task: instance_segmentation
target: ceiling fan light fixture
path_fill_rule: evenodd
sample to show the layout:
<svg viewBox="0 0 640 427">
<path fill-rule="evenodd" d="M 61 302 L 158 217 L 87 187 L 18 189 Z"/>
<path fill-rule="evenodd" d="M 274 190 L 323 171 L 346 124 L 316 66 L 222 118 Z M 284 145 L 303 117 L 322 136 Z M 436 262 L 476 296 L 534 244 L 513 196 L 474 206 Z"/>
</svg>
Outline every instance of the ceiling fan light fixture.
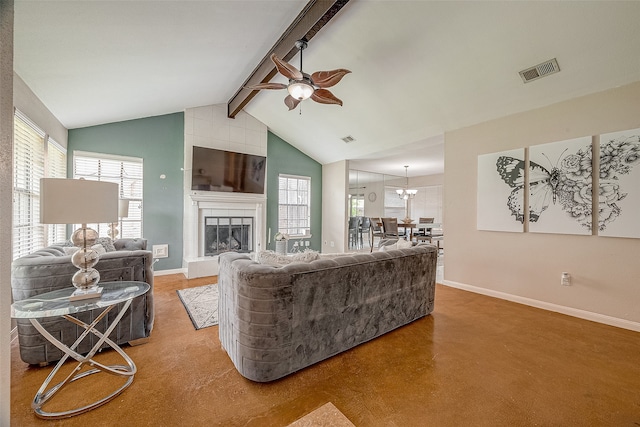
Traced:
<svg viewBox="0 0 640 427">
<path fill-rule="evenodd" d="M 291 81 L 287 88 L 290 95 L 294 98 L 300 101 L 307 99 L 314 93 L 314 87 L 309 83 L 303 80 L 294 80 L 296 81 Z"/>
</svg>

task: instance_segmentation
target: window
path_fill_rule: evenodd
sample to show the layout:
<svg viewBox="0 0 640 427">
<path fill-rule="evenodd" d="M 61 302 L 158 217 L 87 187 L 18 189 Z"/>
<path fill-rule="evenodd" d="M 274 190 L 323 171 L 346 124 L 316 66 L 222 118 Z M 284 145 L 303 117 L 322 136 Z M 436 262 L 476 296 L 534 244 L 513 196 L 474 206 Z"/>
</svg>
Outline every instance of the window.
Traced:
<svg viewBox="0 0 640 427">
<path fill-rule="evenodd" d="M 54 178 L 66 178 L 67 161 L 66 150 L 51 138 L 48 138 L 45 167 L 45 173 L 47 177 Z M 48 240 L 47 244 L 65 241 L 67 239 L 66 232 L 66 224 L 49 224 L 45 225 L 47 232 Z"/>
<path fill-rule="evenodd" d="M 129 238 L 137 238 L 142 237 L 143 231 L 142 215 L 143 189 L 143 160 L 138 158 L 74 151 L 73 160 L 74 178 L 119 183 L 119 198 L 129 200 L 128 216 L 120 218 L 118 229 L 119 233 L 118 237 Z M 88 224 L 88 226 L 96 230 L 100 236 L 108 236 L 109 224 Z"/>
<path fill-rule="evenodd" d="M 350 217 L 360 216 L 364 216 L 364 194 L 349 194 L 349 209 Z"/>
<path fill-rule="evenodd" d="M 23 256 L 48 245 L 64 241 L 66 237 L 66 230 L 65 225 L 44 225 L 40 223 L 40 179 L 44 177 L 57 177 L 64 178 L 66 174 L 66 150 L 52 139 L 20 111 L 16 109 L 14 117 L 14 166 L 13 199 L 13 259 Z"/>
<path fill-rule="evenodd" d="M 307 236 L 311 234 L 310 229 L 310 192 L 311 182 L 310 177 L 283 175 L 279 175 L 279 201 L 278 230 L 281 233 L 285 233 L 291 236 Z"/>
<path fill-rule="evenodd" d="M 442 218 L 443 210 L 442 206 L 443 202 L 442 189 L 442 185 L 434 185 L 436 186 L 421 187 L 417 188 L 418 192 L 415 197 L 411 202 L 411 216 L 415 219 L 422 217 L 433 217 L 436 223 L 442 223 Z"/>
<path fill-rule="evenodd" d="M 406 201 L 398 196 L 396 190 L 402 188 L 395 186 L 385 186 L 384 199 L 384 216 L 386 217 L 402 219 L 406 217 Z"/>
</svg>

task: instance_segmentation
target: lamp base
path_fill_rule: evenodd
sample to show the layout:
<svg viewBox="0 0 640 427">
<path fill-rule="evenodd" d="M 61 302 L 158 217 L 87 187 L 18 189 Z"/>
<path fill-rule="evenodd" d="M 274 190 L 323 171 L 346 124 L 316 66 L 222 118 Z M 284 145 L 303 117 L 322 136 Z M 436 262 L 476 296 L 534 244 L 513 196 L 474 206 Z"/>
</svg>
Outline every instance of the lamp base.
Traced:
<svg viewBox="0 0 640 427">
<path fill-rule="evenodd" d="M 92 287 L 94 288 L 82 289 L 76 289 L 69 298 L 70 301 L 76 301 L 90 299 L 101 298 L 103 287 Z"/>
</svg>

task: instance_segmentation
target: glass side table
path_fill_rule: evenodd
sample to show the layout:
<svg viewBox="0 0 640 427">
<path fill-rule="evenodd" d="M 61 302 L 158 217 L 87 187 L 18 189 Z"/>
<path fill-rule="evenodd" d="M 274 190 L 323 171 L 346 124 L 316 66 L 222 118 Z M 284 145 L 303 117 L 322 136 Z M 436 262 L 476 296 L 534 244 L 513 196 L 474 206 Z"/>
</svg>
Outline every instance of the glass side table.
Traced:
<svg viewBox="0 0 640 427">
<path fill-rule="evenodd" d="M 151 288 L 146 282 L 124 282 L 101 282 L 102 294 L 100 298 L 76 301 L 70 301 L 69 298 L 76 289 L 72 287 L 54 291 L 16 302 L 11 305 L 11 314 L 13 318 L 29 319 L 33 325 L 45 338 L 62 351 L 64 355 L 53 369 L 35 395 L 32 406 L 37 416 L 49 419 L 66 418 L 86 412 L 108 402 L 124 391 L 132 382 L 137 369 L 132 359 L 114 342 L 108 337 L 116 327 L 135 298 L 146 293 Z M 67 385 L 82 378 L 99 372 L 104 372 L 126 378 L 126 382 L 111 394 L 90 404 L 61 412 L 47 412 L 41 407 Z M 70 346 L 65 345 L 52 335 L 40 324 L 39 319 L 60 316 L 85 329 L 78 339 Z M 93 359 L 105 342 L 123 358 L 125 365 L 105 365 Z M 70 356 L 79 363 L 64 380 L 50 387 L 49 385 L 65 362 Z M 120 303 L 124 303 L 120 311 L 104 333 L 94 328 L 106 315 Z M 74 351 L 82 341 L 91 334 L 98 336 L 98 341 L 85 356 Z M 104 309 L 89 325 L 72 315 L 96 309 Z M 86 363 L 91 369 L 80 372 Z"/>
</svg>

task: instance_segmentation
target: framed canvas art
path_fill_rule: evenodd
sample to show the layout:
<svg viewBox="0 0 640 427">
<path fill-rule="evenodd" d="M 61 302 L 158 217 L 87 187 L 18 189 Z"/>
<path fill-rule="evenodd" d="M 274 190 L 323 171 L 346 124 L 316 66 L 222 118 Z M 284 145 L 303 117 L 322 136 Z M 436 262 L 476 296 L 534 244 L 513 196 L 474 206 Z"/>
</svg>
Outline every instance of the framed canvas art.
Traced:
<svg viewBox="0 0 640 427">
<path fill-rule="evenodd" d="M 529 231 L 533 232 L 592 235 L 592 189 L 593 185 L 592 166 L 592 138 L 589 136 L 529 147 Z"/>
<path fill-rule="evenodd" d="M 524 188 L 525 182 L 524 171 L 525 150 L 522 148 L 513 150 L 487 154 L 478 156 L 477 203 L 477 229 L 491 231 L 524 232 Z"/>
<path fill-rule="evenodd" d="M 626 131 L 604 134 L 600 136 L 600 149 L 598 215 L 598 235 L 610 237 L 623 237 L 640 238 L 640 185 L 640 132 L 640 128 Z"/>
</svg>

